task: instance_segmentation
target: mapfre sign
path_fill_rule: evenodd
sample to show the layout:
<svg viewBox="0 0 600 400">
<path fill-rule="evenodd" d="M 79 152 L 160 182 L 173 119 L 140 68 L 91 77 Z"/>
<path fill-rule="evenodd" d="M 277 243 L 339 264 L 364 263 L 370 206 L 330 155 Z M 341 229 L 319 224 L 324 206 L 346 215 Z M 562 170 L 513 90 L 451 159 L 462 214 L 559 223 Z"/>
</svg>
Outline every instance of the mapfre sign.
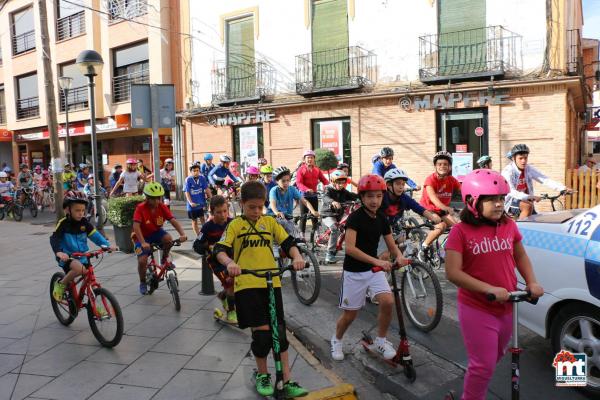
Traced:
<svg viewBox="0 0 600 400">
<path fill-rule="evenodd" d="M 209 124 L 215 126 L 238 125 L 258 123 L 269 122 L 275 121 L 276 113 L 271 110 L 259 110 L 257 111 L 237 112 L 233 113 L 221 114 L 213 116 L 209 116 L 208 119 Z"/>
<path fill-rule="evenodd" d="M 462 103 L 465 108 L 477 106 L 481 107 L 491 105 L 510 105 L 515 104 L 508 99 L 510 96 L 506 94 L 490 94 L 482 91 L 480 92 L 458 92 L 446 94 L 442 93 L 430 95 L 416 96 L 404 96 L 399 99 L 399 106 L 406 111 L 414 111 L 438 109 L 449 109 L 456 108 L 459 103 Z"/>
</svg>

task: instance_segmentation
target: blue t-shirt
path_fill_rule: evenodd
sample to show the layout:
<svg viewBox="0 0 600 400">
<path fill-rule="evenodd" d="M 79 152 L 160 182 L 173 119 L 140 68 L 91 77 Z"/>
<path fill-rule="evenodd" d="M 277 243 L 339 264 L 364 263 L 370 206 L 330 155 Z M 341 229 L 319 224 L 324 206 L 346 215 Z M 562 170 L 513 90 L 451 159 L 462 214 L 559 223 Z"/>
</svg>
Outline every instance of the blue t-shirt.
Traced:
<svg viewBox="0 0 600 400">
<path fill-rule="evenodd" d="M 401 195 L 394 201 L 391 200 L 390 193 L 385 191 L 380 209 L 386 216 L 390 224 L 397 222 L 403 215 L 404 211 L 411 210 L 422 216 L 426 209 L 405 193 Z"/>
<path fill-rule="evenodd" d="M 299 201 L 302 197 L 301 193 L 295 186 L 290 186 L 287 191 L 283 193 L 278 186 L 274 186 L 269 193 L 269 199 L 271 202 L 275 199 L 277 210 L 283 213 L 288 216 L 292 216 L 294 207 L 294 199 Z M 274 215 L 273 211 L 269 207 L 267 214 L 270 215 Z"/>
<path fill-rule="evenodd" d="M 272 180 L 268 183 L 262 183 L 265 185 L 267 193 L 267 198 L 265 202 L 265 206 L 266 206 L 268 210 L 270 202 L 269 200 L 270 192 L 273 187 L 277 186 L 276 182 L 273 180 Z"/>
<path fill-rule="evenodd" d="M 77 189 L 82 190 L 87 183 L 87 181 L 87 180 L 90 175 L 89 173 L 87 174 L 82 173 L 84 172 L 78 172 L 77 175 L 77 180 L 76 185 L 77 183 Z M 82 181 L 86 182 L 86 183 L 82 184 L 81 181 Z"/>
<path fill-rule="evenodd" d="M 208 187 L 206 179 L 201 175 L 196 178 L 189 176 L 186 179 L 184 188 L 184 192 L 189 192 L 192 202 L 197 204 L 197 207 L 192 207 L 189 202 L 186 201 L 187 211 L 199 210 L 205 207 L 206 203 L 205 195 L 205 191 Z"/>
</svg>

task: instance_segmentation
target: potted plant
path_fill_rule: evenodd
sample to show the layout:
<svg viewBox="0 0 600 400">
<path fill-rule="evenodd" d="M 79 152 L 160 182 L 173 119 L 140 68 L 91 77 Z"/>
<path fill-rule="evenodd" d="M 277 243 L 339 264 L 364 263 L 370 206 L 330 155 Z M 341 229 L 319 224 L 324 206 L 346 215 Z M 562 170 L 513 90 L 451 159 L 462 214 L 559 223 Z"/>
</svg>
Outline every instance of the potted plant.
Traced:
<svg viewBox="0 0 600 400">
<path fill-rule="evenodd" d="M 133 215 L 136 207 L 139 203 L 144 201 L 144 196 L 134 196 L 130 197 L 115 197 L 108 200 L 108 219 L 113 224 L 115 240 L 116 245 L 125 253 L 133 253 L 133 244 L 131 238 L 133 222 Z"/>
<path fill-rule="evenodd" d="M 329 175 L 329 171 L 330 171 L 336 168 L 338 164 L 338 160 L 334 153 L 330 150 L 324 148 L 320 148 L 315 150 L 315 162 L 318 168 L 325 172 Z"/>
</svg>

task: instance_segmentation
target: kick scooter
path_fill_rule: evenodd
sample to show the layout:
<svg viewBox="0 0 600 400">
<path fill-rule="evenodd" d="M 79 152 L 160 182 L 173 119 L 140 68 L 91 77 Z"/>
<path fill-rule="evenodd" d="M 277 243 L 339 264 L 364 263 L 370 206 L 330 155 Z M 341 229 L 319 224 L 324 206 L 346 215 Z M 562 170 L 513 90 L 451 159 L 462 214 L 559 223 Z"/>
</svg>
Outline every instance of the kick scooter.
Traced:
<svg viewBox="0 0 600 400">
<path fill-rule="evenodd" d="M 273 398 L 278 400 L 286 398 L 284 390 L 283 371 L 281 360 L 278 319 L 276 306 L 275 293 L 273 282 L 273 278 L 277 276 L 281 276 L 285 271 L 293 269 L 291 265 L 282 269 L 264 269 L 256 270 L 242 269 L 241 274 L 250 274 L 256 277 L 266 279 L 269 301 L 269 325 L 272 337 L 272 347 L 276 370 L 274 391 Z"/>
<path fill-rule="evenodd" d="M 394 264 L 390 273 L 392 285 L 392 290 L 399 327 L 400 342 L 395 356 L 389 360 L 382 358 L 386 363 L 395 368 L 400 364 L 404 369 L 404 374 L 412 384 L 416 379 L 416 371 L 413 365 L 412 358 L 409 351 L 409 344 L 404 321 L 402 307 L 400 300 L 399 290 L 397 283 L 396 275 L 395 271 L 404 267 L 398 264 Z M 368 352 L 375 353 L 370 349 L 373 344 L 373 339 L 371 335 L 364 331 L 361 343 Z M 376 266 L 371 269 L 373 273 L 383 271 L 383 268 Z"/>
</svg>

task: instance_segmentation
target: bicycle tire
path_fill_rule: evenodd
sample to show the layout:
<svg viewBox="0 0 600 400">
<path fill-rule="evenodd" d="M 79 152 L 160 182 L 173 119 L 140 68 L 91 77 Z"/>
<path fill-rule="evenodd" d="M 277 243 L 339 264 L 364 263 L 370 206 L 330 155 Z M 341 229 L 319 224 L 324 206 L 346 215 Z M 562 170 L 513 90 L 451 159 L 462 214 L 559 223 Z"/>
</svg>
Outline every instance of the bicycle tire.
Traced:
<svg viewBox="0 0 600 400">
<path fill-rule="evenodd" d="M 1 207 L 3 208 L 0 208 L 0 221 L 4 219 L 5 217 L 5 207 Z"/>
<path fill-rule="evenodd" d="M 13 204 L 12 211 L 13 219 L 18 222 L 20 222 L 23 218 L 23 210 L 20 206 L 15 204 L 14 206 Z"/>
<path fill-rule="evenodd" d="M 561 200 L 557 199 L 552 202 L 553 211 L 561 211 L 565 210 L 564 204 Z"/>
<path fill-rule="evenodd" d="M 167 278 L 167 285 L 172 296 L 175 308 L 176 311 L 180 311 L 181 307 L 179 293 L 178 284 L 177 279 L 174 273 L 171 273 Z"/>
<path fill-rule="evenodd" d="M 105 300 L 101 303 L 109 315 L 98 319 L 94 314 L 91 304 L 91 299 L 88 299 L 87 307 L 88 321 L 93 334 L 100 344 L 105 347 L 111 348 L 117 345 L 122 339 L 124 327 L 124 322 L 122 312 L 119 304 L 114 295 L 106 289 L 102 288 L 95 288 L 94 291 L 96 302 L 100 299 L 104 298 Z M 116 325 L 114 335 L 110 335 L 113 337 L 105 337 L 98 325 L 99 322 L 108 321 L 112 321 L 113 319 Z"/>
<path fill-rule="evenodd" d="M 147 294 L 150 295 L 158 288 L 158 279 L 157 279 L 153 269 L 149 266 L 147 266 L 146 272 L 146 276 Z"/>
<path fill-rule="evenodd" d="M 28 205 L 29 210 L 31 215 L 33 218 L 37 218 L 38 214 L 38 210 L 37 205 L 35 202 L 30 199 Z"/>
<path fill-rule="evenodd" d="M 435 273 L 429 265 L 414 260 L 411 265 L 403 272 L 401 279 L 401 298 L 403 307 L 410 322 L 418 329 L 423 332 L 429 332 L 435 328 L 439 323 L 441 319 L 443 308 L 443 300 L 441 286 Z"/>
<path fill-rule="evenodd" d="M 57 272 L 51 277 L 50 284 L 50 295 L 51 305 L 55 315 L 61 324 L 67 326 L 71 324 L 76 318 L 78 313 L 78 309 L 74 301 L 71 297 L 66 290 L 65 294 L 65 298 L 63 302 L 58 302 L 54 299 L 53 294 L 53 289 L 55 282 L 64 278 L 65 274 L 62 272 Z M 62 313 L 61 310 L 65 312 L 65 314 Z"/>
<path fill-rule="evenodd" d="M 321 284 L 321 279 L 319 263 L 315 255 L 307 249 L 303 247 L 299 247 L 299 250 L 305 260 L 305 269 L 300 271 L 292 271 L 292 275 L 291 277 L 294 291 L 299 301 L 305 305 L 310 305 L 315 302 L 319 295 Z M 303 286 L 307 288 L 307 291 L 303 290 Z"/>
<path fill-rule="evenodd" d="M 321 223 L 319 223 L 316 228 L 314 235 L 312 235 L 311 246 L 311 251 L 315 254 L 319 254 L 325 250 L 327 245 L 330 232 L 328 235 L 327 232 L 328 228 Z"/>
</svg>

